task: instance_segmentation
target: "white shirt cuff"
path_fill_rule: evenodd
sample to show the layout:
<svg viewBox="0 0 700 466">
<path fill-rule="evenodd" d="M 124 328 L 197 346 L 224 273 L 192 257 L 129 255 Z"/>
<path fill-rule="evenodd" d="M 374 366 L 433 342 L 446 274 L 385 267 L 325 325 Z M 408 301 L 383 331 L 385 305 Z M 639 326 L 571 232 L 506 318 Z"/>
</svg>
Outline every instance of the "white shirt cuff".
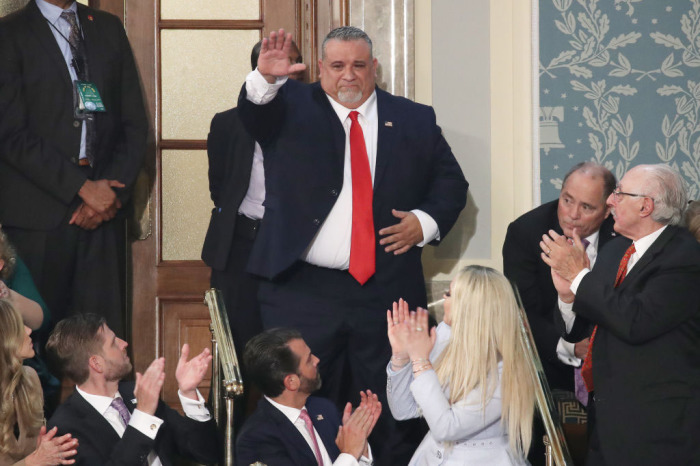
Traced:
<svg viewBox="0 0 700 466">
<path fill-rule="evenodd" d="M 164 421 L 158 417 L 150 415 L 138 409 L 135 409 L 130 418 L 129 425 L 133 427 L 151 439 L 155 439 L 156 436 L 160 427 Z"/>
<path fill-rule="evenodd" d="M 558 300 L 558 307 L 565 325 L 566 333 L 570 333 L 574 323 L 576 316 L 572 309 L 573 307 L 573 303 L 566 303 L 559 299 Z"/>
<path fill-rule="evenodd" d="M 263 105 L 268 103 L 273 100 L 276 96 L 280 87 L 287 81 L 288 77 L 277 78 L 274 84 L 269 83 L 256 68 L 246 76 L 246 96 L 249 101 L 257 105 Z"/>
<path fill-rule="evenodd" d="M 574 350 L 575 344 L 568 342 L 561 338 L 560 337 L 557 347 L 557 355 L 559 360 L 565 364 L 576 367 L 579 367 L 581 364 L 581 360 L 575 356 L 575 352 Z"/>
<path fill-rule="evenodd" d="M 211 419 L 211 416 L 205 404 L 205 402 L 199 390 L 196 391 L 198 400 L 193 400 L 182 395 L 179 389 L 178 391 L 178 395 L 184 412 L 187 417 L 200 422 L 205 422 Z"/>
<path fill-rule="evenodd" d="M 570 290 L 575 294 L 577 293 L 578 285 L 579 287 L 581 281 L 586 274 L 590 272 L 590 269 L 586 268 L 583 268 L 579 273 L 572 281 L 570 286 Z"/>
<path fill-rule="evenodd" d="M 341 453 L 336 459 L 333 463 L 333 466 L 358 466 L 356 465 L 365 466 L 373 466 L 373 460 L 364 456 L 360 457 L 359 461 L 354 458 L 351 454 L 345 453 Z M 371 452 L 370 455 L 371 458 Z"/>
<path fill-rule="evenodd" d="M 410 211 L 416 215 L 420 223 L 423 234 L 423 241 L 417 244 L 418 247 L 423 247 L 427 244 L 434 240 L 440 240 L 440 234 L 437 223 L 435 221 L 431 216 L 419 209 L 415 209 Z"/>
</svg>

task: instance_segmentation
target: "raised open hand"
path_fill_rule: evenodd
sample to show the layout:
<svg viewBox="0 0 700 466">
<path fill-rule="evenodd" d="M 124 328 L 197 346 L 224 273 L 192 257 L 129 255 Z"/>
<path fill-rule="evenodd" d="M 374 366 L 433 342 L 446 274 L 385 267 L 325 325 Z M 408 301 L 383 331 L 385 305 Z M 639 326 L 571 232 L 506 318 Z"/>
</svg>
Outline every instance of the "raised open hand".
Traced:
<svg viewBox="0 0 700 466">
<path fill-rule="evenodd" d="M 188 361 L 189 353 L 190 349 L 188 344 L 184 344 L 181 353 L 176 370 L 176 379 L 178 382 L 179 389 L 182 395 L 191 399 L 198 400 L 196 390 L 203 379 L 208 369 L 212 359 L 211 353 L 208 348 L 204 348 L 201 353 Z"/>
<path fill-rule="evenodd" d="M 290 50 L 292 46 L 292 33 L 286 34 L 283 28 L 278 31 L 271 31 L 269 38 L 264 38 L 262 42 L 257 65 L 258 70 L 268 82 L 274 83 L 277 78 L 288 76 L 295 73 L 305 71 L 306 65 L 299 63 L 292 64 L 289 60 Z"/>
<path fill-rule="evenodd" d="M 165 379 L 164 366 L 164 358 L 158 358 L 153 361 L 146 371 L 142 374 L 138 372 L 136 374 L 136 381 L 134 391 L 134 395 L 137 399 L 137 409 L 149 415 L 154 415 L 158 404 L 161 390 Z"/>
<path fill-rule="evenodd" d="M 408 327 L 401 325 L 408 320 L 410 313 L 408 303 L 401 298 L 398 302 L 393 302 L 393 310 L 387 310 L 387 316 L 388 336 L 392 350 L 393 357 L 400 359 L 408 356 L 405 347 Z"/>
</svg>

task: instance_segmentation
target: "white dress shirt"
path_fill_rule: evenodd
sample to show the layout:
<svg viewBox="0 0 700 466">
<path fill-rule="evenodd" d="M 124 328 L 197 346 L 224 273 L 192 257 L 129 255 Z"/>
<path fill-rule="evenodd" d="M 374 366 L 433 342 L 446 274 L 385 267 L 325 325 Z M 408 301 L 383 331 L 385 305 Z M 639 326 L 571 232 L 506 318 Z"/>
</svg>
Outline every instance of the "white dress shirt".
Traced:
<svg viewBox="0 0 700 466">
<path fill-rule="evenodd" d="M 112 397 L 90 394 L 82 390 L 76 386 L 77 391 L 93 408 L 105 418 L 121 438 L 123 436 L 127 426 L 123 424 L 121 417 L 118 411 L 110 405 L 114 398 L 121 398 L 121 394 L 118 392 Z M 154 440 L 164 421 L 158 417 L 150 415 L 136 408 L 131 415 L 129 425 L 133 427 L 148 437 Z M 207 422 L 211 417 L 208 410 L 205 405 L 205 401 L 197 389 L 198 400 L 193 400 L 184 396 L 178 391 L 179 398 L 186 416 L 192 419 L 201 422 Z M 154 451 L 151 451 L 148 456 L 148 466 L 162 466 L 161 462 Z"/>
<path fill-rule="evenodd" d="M 352 111 L 327 96 L 346 133 L 343 186 L 333 207 L 306 251 L 302 255 L 302 259 L 314 265 L 330 268 L 344 270 L 349 268 L 352 222 L 352 178 L 349 134 L 351 123 L 348 114 Z M 363 131 L 372 180 L 374 179 L 377 151 L 378 122 L 376 93 L 374 93 L 356 110 L 359 114 L 358 120 Z M 287 78 L 278 79 L 274 84 L 269 84 L 257 69 L 247 75 L 246 82 L 247 99 L 258 106 L 269 103 L 277 94 L 280 87 L 286 82 Z M 417 208 L 411 211 L 418 217 L 423 234 L 423 241 L 416 245 L 421 247 L 441 236 L 436 222 L 431 216 Z M 392 225 L 374 225 L 379 229 Z"/>
<path fill-rule="evenodd" d="M 560 338 L 557 347 L 557 355 L 559 360 L 565 364 L 578 367 L 582 364 L 582 360 L 575 355 L 575 344 Z M 584 239 L 589 243 L 586 249 L 586 253 L 590 263 L 591 269 L 596 262 L 599 242 L 599 231 L 597 231 Z M 558 298 L 558 305 L 563 317 L 564 315 L 563 309 L 568 309 L 570 311 L 573 306 L 573 303 L 565 303 Z M 564 318 L 568 333 L 573 325 L 573 318 L 571 318 L 572 312 L 568 312 Z M 571 319 L 570 323 L 567 319 Z"/>
<path fill-rule="evenodd" d="M 369 452 L 370 458 L 362 456 L 358 462 L 352 455 L 345 453 L 341 453 L 334 463 L 331 459 L 320 436 L 314 426 L 314 435 L 318 444 L 324 465 L 343 466 L 355 466 L 359 465 L 366 466 L 370 466 L 374 463 L 371 458 L 371 449 Z M 312 439 L 304 421 L 300 416 L 302 410 L 280 404 L 265 396 L 266 400 L 274 407 L 281 411 L 297 429 L 306 441 L 311 451 L 315 451 Z"/>
<path fill-rule="evenodd" d="M 654 232 L 633 242 L 636 252 L 632 254 L 627 265 L 627 274 L 666 228 L 666 225 Z M 570 332 L 573 326 L 575 320 L 576 314 L 572 311 L 573 303 L 566 304 L 560 301 L 560 309 L 564 321 L 566 325 L 566 331 Z M 592 270 L 585 268 L 572 280 L 570 289 L 575 295 L 584 276 Z M 594 265 L 591 262 L 591 267 Z"/>
<path fill-rule="evenodd" d="M 263 152 L 260 145 L 255 141 L 253 159 L 248 190 L 238 209 L 238 213 L 242 214 L 251 219 L 262 219 L 265 209 L 263 205 L 265 197 L 265 182 Z"/>
</svg>

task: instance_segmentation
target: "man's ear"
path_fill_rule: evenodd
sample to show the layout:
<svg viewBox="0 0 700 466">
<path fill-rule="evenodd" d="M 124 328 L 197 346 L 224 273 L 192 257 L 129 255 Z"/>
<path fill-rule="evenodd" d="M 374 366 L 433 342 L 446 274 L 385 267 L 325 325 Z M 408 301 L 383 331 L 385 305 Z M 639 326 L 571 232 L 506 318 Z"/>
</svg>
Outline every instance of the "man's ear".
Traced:
<svg viewBox="0 0 700 466">
<path fill-rule="evenodd" d="M 104 359 L 101 357 L 97 355 L 94 355 L 90 356 L 88 361 L 90 370 L 99 373 L 103 373 L 104 371 Z"/>
<path fill-rule="evenodd" d="M 300 385 L 300 381 L 299 377 L 295 374 L 288 374 L 284 379 L 284 385 L 287 390 L 292 391 L 296 391 L 298 390 Z"/>
<path fill-rule="evenodd" d="M 652 214 L 652 213 L 654 209 L 654 201 L 650 198 L 645 197 L 643 200 L 642 206 L 640 209 L 640 216 L 642 217 L 646 217 Z"/>
</svg>

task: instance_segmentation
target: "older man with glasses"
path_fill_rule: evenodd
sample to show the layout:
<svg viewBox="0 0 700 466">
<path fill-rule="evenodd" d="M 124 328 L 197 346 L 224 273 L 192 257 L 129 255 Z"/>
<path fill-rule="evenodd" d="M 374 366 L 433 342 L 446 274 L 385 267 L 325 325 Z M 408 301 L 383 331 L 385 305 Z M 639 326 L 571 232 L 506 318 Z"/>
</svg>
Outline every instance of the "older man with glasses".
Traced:
<svg viewBox="0 0 700 466">
<path fill-rule="evenodd" d="M 552 269 L 553 279 L 561 300 L 572 305 L 570 309 L 561 309 L 567 332 L 574 334 L 591 321 L 596 326 L 582 371 L 589 390 L 594 392 L 596 420 L 589 446 L 587 465 L 626 465 L 699 464 L 700 454 L 697 440 L 700 436 L 700 266 L 700 246 L 688 231 L 680 226 L 687 203 L 684 182 L 677 172 L 665 165 L 639 165 L 627 173 L 607 201 L 615 221 L 614 230 L 623 236 L 612 241 L 600 254 L 593 270 L 589 270 L 579 235 L 575 233 L 573 243 L 552 231 L 541 242 L 542 258 Z"/>
</svg>

